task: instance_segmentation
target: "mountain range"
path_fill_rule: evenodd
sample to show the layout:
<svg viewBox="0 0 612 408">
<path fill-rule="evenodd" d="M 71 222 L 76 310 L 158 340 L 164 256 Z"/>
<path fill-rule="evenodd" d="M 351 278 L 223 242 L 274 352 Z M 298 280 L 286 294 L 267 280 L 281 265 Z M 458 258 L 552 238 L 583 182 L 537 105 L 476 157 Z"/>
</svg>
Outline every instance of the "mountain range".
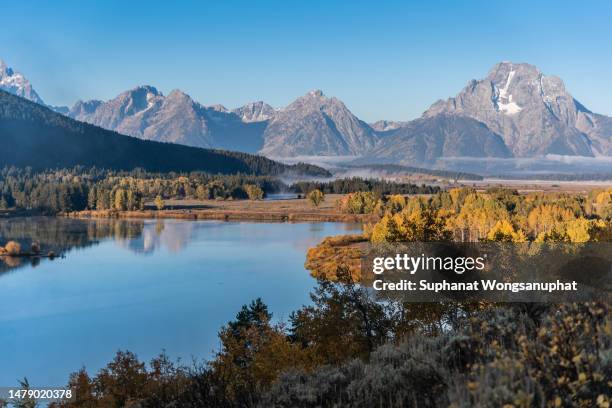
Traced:
<svg viewBox="0 0 612 408">
<path fill-rule="evenodd" d="M 140 168 L 155 172 L 184 171 L 199 171 L 228 174 L 240 173 L 260 175 L 270 175 L 324 177 L 332 176 L 325 169 L 306 164 L 288 165 L 265 158 L 245 153 L 206 149 L 168 143 L 142 140 L 69 118 L 37 103 L 0 90 L 0 141 L 5 148 L 0 150 L 0 167 L 9 166 L 30 167 L 36 170 L 82 166 L 121 170 L 129 170 Z"/>
<path fill-rule="evenodd" d="M 235 111 L 230 111 L 220 105 L 206 107 L 193 100 L 190 96 L 178 90 L 174 90 L 166 96 L 151 86 L 141 86 L 122 93 L 115 98 L 105 102 L 97 100 L 79 101 L 66 113 L 72 118 L 142 139 L 182 144 L 195 147 L 228 149 L 254 153 L 259 150 L 263 143 L 262 138 L 265 122 L 273 109 L 262 103 L 248 105 Z"/>
<path fill-rule="evenodd" d="M 612 118 L 591 112 L 568 93 L 561 78 L 545 75 L 532 64 L 502 62 L 495 65 L 483 79 L 470 81 L 455 97 L 435 102 L 419 119 L 399 122 L 383 120 L 369 124 L 356 117 L 340 99 L 325 96 L 321 90 L 310 91 L 284 108 L 276 109 L 261 101 L 230 110 L 221 105 L 203 106 L 178 89 L 164 95 L 152 86 L 140 86 L 125 92 L 108 101 L 79 101 L 71 108 L 53 108 L 71 118 L 142 139 L 183 144 L 197 147 L 229 149 L 253 153 L 257 152 L 273 158 L 287 158 L 299 156 L 354 156 L 370 162 L 392 163 L 433 167 L 439 159 L 462 157 L 485 158 L 526 158 L 550 155 L 585 156 L 589 157 L 612 156 Z M 0 88 L 40 104 L 42 100 L 23 76 L 0 62 Z"/>
</svg>

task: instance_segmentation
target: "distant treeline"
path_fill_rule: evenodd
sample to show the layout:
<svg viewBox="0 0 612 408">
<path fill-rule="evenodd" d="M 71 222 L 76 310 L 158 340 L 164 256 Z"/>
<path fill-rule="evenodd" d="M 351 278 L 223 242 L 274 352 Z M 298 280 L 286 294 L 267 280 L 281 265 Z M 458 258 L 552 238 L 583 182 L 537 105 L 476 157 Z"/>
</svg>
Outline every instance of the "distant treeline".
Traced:
<svg viewBox="0 0 612 408">
<path fill-rule="evenodd" d="M 276 177 L 245 174 L 226 175 L 197 172 L 187 172 L 153 173 L 138 169 L 130 171 L 117 171 L 77 166 L 70 169 L 47 170 L 38 172 L 28 168 L 6 167 L 0 171 L 0 209 L 14 208 L 24 210 L 31 210 L 48 214 L 86 210 L 142 210 L 146 203 L 155 202 L 157 207 L 163 207 L 163 200 L 179 199 L 259 199 L 268 194 L 291 190 L 304 195 L 316 188 L 326 193 L 350 193 L 359 191 L 372 192 L 378 196 L 389 194 L 431 194 L 441 190 L 437 187 L 370 179 L 351 178 L 325 182 L 299 182 L 290 187 Z"/>
<path fill-rule="evenodd" d="M 438 177 L 446 178 L 454 180 L 483 180 L 482 176 L 477 174 L 457 171 L 443 170 L 429 169 L 417 167 L 391 164 L 371 164 L 369 165 L 363 165 L 347 166 L 347 170 L 368 170 L 368 171 L 384 173 L 389 175 L 398 174 L 423 174 Z"/>
<path fill-rule="evenodd" d="M 138 210 L 144 208 L 145 201 L 172 199 L 194 198 L 199 199 L 236 199 L 261 198 L 266 194 L 280 191 L 286 187 L 279 179 L 269 176 L 257 176 L 241 174 L 232 175 L 210 174 L 200 172 L 182 173 L 150 173 L 140 170 L 121 172 L 93 168 L 87 169 L 81 167 L 39 172 L 11 167 L 0 170 L 0 209 L 14 208 L 38 211 L 49 214 L 89 209 L 94 210 Z"/>
<path fill-rule="evenodd" d="M 436 186 L 422 185 L 418 185 L 410 183 L 396 182 L 386 180 L 372 179 L 367 179 L 356 177 L 352 177 L 325 182 L 311 181 L 304 181 L 295 183 L 291 185 L 291 190 L 299 194 L 305 194 L 316 189 L 320 190 L 326 194 L 344 194 L 356 192 L 372 192 L 379 196 L 391 194 L 433 194 L 439 192 L 440 188 Z"/>
</svg>

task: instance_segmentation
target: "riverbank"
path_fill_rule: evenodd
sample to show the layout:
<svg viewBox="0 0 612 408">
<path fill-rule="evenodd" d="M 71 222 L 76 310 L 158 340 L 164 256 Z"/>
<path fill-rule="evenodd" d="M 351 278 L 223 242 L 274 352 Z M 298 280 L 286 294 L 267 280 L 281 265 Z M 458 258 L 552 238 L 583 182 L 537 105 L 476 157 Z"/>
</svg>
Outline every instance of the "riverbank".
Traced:
<svg viewBox="0 0 612 408">
<path fill-rule="evenodd" d="M 360 280 L 362 276 L 361 271 L 361 261 L 366 252 L 367 248 L 368 240 L 364 234 L 351 234 L 345 235 L 331 236 L 326 238 L 314 247 L 309 249 L 306 256 L 305 268 L 308 269 L 313 277 L 327 279 L 334 281 L 338 279 L 337 272 L 341 269 L 345 269 L 349 274 L 352 280 L 356 282 Z"/>
<path fill-rule="evenodd" d="M 343 214 L 336 207 L 336 201 L 343 196 L 339 194 L 330 194 L 325 197 L 325 201 L 318 207 L 313 207 L 307 199 L 260 200 L 258 201 L 242 200 L 169 200 L 165 203 L 166 209 L 158 210 L 149 207 L 140 211 L 88 210 L 65 213 L 59 215 L 75 218 L 161 218 L 203 220 L 285 222 L 355 222 L 360 223 L 373 221 L 372 215 L 354 214 Z"/>
</svg>

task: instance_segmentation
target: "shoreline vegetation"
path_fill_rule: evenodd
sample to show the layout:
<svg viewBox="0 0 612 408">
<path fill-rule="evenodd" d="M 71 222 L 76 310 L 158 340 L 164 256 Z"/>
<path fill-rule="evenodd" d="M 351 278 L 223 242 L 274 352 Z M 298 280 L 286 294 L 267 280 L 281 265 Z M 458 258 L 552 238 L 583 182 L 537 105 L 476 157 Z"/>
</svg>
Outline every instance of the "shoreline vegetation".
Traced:
<svg viewBox="0 0 612 408">
<path fill-rule="evenodd" d="M 440 191 L 440 187 L 373 179 L 351 178 L 313 181 L 285 180 L 279 176 L 244 174 L 225 175 L 198 172 L 182 173 L 152 173 L 139 169 L 128 172 L 79 167 L 38 172 L 11 167 L 0 170 L 0 217 L 39 215 L 57 215 L 78 218 L 169 218 L 237 221 L 310 222 L 364 222 L 372 218 L 366 212 L 343 211 L 334 204 L 342 195 L 365 190 L 378 198 L 390 194 L 430 194 Z M 281 200 L 264 200 L 266 196 L 280 193 L 290 193 L 301 199 Z"/>
<path fill-rule="evenodd" d="M 354 282 L 361 280 L 361 261 L 369 244 L 376 245 L 389 243 L 450 241 L 455 242 L 483 242 L 546 243 L 561 242 L 565 243 L 612 242 L 612 189 L 592 190 L 586 194 L 544 193 L 519 193 L 515 190 L 494 188 L 482 192 L 471 188 L 456 188 L 427 196 L 411 196 L 393 195 L 380 199 L 370 198 L 374 201 L 363 212 L 372 214 L 372 218 L 364 224 L 364 234 L 328 237 L 307 252 L 305 265 L 313 277 L 336 280 L 336 269 L 345 268 Z M 350 208 L 352 202 L 358 201 L 368 193 L 353 193 L 342 198 Z"/>
<path fill-rule="evenodd" d="M 462 407 L 479 406 L 514 407 L 609 406 L 611 386 L 609 382 L 611 341 L 609 305 L 604 303 L 542 304 L 414 304 L 395 301 L 379 302 L 362 287 L 347 277 L 345 269 L 338 268 L 336 282 L 319 278 L 311 296 L 313 304 L 303 306 L 291 314 L 287 322 L 275 322 L 266 304 L 260 298 L 246 305 L 219 332 L 219 348 L 212 359 L 188 364 L 173 360 L 164 352 L 147 363 L 131 352 L 120 350 L 108 364 L 95 373 L 89 373 L 84 367 L 70 374 L 67 385 L 75 396 L 73 400 L 51 405 L 55 407 L 195 407 L 342 407 L 346 406 L 423 407 Z"/>
<path fill-rule="evenodd" d="M 29 250 L 24 250 L 19 242 L 12 240 L 7 242 L 4 246 L 0 245 L 0 259 L 5 258 L 46 258 L 53 259 L 59 256 L 53 251 L 48 251 L 47 253 L 43 253 L 41 250 L 40 244 L 36 242 L 31 243 Z"/>
<path fill-rule="evenodd" d="M 100 210 L 87 210 L 63 213 L 57 215 L 73 218 L 115 218 L 126 219 L 130 218 L 145 219 L 171 219 L 269 222 L 334 222 L 361 223 L 373 221 L 374 214 L 349 214 L 341 212 L 335 203 L 345 195 L 331 194 L 325 196 L 323 203 L 316 207 L 310 204 L 307 198 L 295 198 L 279 200 L 261 200 L 257 201 L 241 200 L 175 200 L 165 201 L 163 205 L 169 209 L 146 209 L 134 211 Z"/>
<path fill-rule="evenodd" d="M 186 407 L 270 407 L 385 406 L 391 407 L 544 406 L 610 406 L 611 387 L 612 322 L 606 302 L 554 304 L 517 303 L 497 304 L 455 302 L 413 303 L 392 299 L 381 302 L 359 282 L 362 251 L 366 245 L 405 242 L 557 242 L 576 243 L 612 241 L 612 188 L 603 188 L 584 193 L 528 192 L 496 187 L 480 190 L 464 187 L 444 190 L 406 184 L 392 185 L 359 179 L 301 184 L 301 199 L 263 200 L 265 194 L 275 191 L 276 179 L 246 176 L 112 174 L 87 172 L 76 177 L 70 173 L 37 175 L 19 173 L 7 176 L 0 190 L 4 201 L 8 197 L 16 207 L 33 208 L 30 204 L 54 202 L 54 214 L 72 218 L 163 218 L 274 221 L 362 221 L 364 233 L 328 237 L 307 252 L 305 266 L 318 281 L 311 294 L 311 302 L 292 313 L 286 321 L 275 321 L 263 300 L 257 299 L 246 305 L 219 332 L 219 347 L 211 359 L 188 365 L 173 361 L 164 353 L 146 364 L 130 351 L 118 351 L 114 359 L 96 373 L 79 368 L 66 379 L 76 398 L 50 406 L 73 407 L 177 406 Z M 13 244 L 6 251 L 18 252 Z"/>
<path fill-rule="evenodd" d="M 489 189 L 485 193 L 464 187 L 428 195 L 406 196 L 402 195 L 378 196 L 371 192 L 356 192 L 336 197 L 335 212 L 372 217 L 362 234 L 329 237 L 308 251 L 305 267 L 317 278 L 317 285 L 311 293 L 311 303 L 296 310 L 286 322 L 275 322 L 261 298 L 246 305 L 219 332 L 219 348 L 210 360 L 188 366 L 173 362 L 163 353 L 146 364 L 130 351 L 119 351 L 108 365 L 92 375 L 83 368 L 69 376 L 68 384 L 77 398 L 58 405 L 64 407 L 148 406 L 275 407 L 380 406 L 390 407 L 487 406 L 513 407 L 610 406 L 611 389 L 612 322 L 607 302 L 553 304 L 541 303 L 514 303 L 500 304 L 453 302 L 435 303 L 410 303 L 394 298 L 382 302 L 357 281 L 363 244 L 386 244 L 406 241 L 429 242 L 612 242 L 612 190 L 599 190 L 584 194 L 536 193 L 522 194 L 508 189 Z M 318 211 L 328 211 L 331 199 L 317 188 L 312 200 Z"/>
</svg>

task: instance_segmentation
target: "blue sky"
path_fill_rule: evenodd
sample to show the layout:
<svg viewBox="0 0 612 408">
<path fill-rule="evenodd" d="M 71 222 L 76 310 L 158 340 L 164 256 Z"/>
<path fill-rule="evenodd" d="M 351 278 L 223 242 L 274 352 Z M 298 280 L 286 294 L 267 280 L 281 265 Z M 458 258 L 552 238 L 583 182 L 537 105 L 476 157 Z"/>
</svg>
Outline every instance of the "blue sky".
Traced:
<svg viewBox="0 0 612 408">
<path fill-rule="evenodd" d="M 547 74 L 561 76 L 572 94 L 591 110 L 612 115 L 612 2 L 603 0 L 586 2 L 552 1 L 314 1 L 184 1 L 166 2 L 144 1 L 41 1 L 3 2 L 0 32 L 0 58 L 27 76 L 46 103 L 70 105 L 78 99 L 108 99 L 125 90 L 141 84 L 150 84 L 167 93 L 176 88 L 183 90 L 205 105 L 219 103 L 231 108 L 256 100 L 263 100 L 274 106 L 284 106 L 310 89 L 321 88 L 326 94 L 340 97 L 359 118 L 369 121 L 381 119 L 406 120 L 417 117 L 435 100 L 454 95 L 471 79 L 485 76 L 490 67 L 501 60 L 533 63 Z"/>
</svg>

